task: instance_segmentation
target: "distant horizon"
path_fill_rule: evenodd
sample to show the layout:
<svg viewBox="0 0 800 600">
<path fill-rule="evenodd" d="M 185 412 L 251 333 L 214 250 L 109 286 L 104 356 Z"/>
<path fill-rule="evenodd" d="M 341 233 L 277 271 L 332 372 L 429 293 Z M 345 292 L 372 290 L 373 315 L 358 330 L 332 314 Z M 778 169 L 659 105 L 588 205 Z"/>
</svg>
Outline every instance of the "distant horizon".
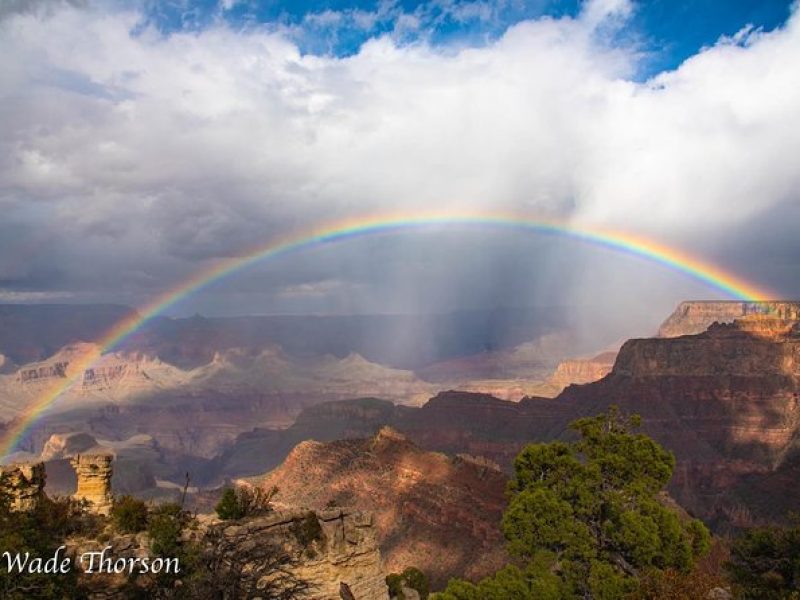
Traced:
<svg viewBox="0 0 800 600">
<path fill-rule="evenodd" d="M 444 311 L 405 313 L 390 312 L 350 313 L 247 313 L 225 314 L 205 314 L 200 312 L 176 314 L 162 314 L 157 317 L 179 320 L 195 318 L 216 319 L 258 317 L 415 317 L 444 316 L 474 312 L 554 310 L 571 310 L 585 308 L 591 304 L 567 304 L 559 305 L 501 305 L 482 307 L 465 307 Z M 0 307 L 73 307 L 77 306 L 94 307 L 98 306 L 123 308 L 137 311 L 136 306 L 119 303 L 77 301 L 74 302 L 0 302 Z M 791 299 L 787 298 L 763 300 L 707 299 L 687 298 L 683 300 L 679 300 L 676 307 L 684 303 L 703 303 L 758 304 L 781 303 L 800 303 L 800 299 Z"/>
</svg>

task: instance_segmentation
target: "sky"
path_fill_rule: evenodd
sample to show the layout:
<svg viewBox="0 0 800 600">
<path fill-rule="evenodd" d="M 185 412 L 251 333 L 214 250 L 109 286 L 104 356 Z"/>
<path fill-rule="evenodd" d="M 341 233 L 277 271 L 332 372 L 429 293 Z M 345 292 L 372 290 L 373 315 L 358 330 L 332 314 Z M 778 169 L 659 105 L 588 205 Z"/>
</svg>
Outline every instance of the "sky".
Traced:
<svg viewBox="0 0 800 600">
<path fill-rule="evenodd" d="M 505 211 L 630 232 L 691 253 L 785 297 L 800 297 L 800 236 L 795 235 L 800 211 L 800 15 L 792 2 L 765 0 L 586 0 L 375 2 L 184 1 L 3 0 L 0 4 L 0 302 L 117 302 L 138 306 L 202 268 L 281 235 L 336 220 L 389 211 Z M 718 291 L 639 259 L 569 240 L 532 235 L 444 230 L 350 241 L 259 264 L 173 307 L 174 314 L 374 313 L 433 312 L 496 306 L 568 305 L 629 315 L 662 313 L 684 298 L 722 298 Z"/>
</svg>

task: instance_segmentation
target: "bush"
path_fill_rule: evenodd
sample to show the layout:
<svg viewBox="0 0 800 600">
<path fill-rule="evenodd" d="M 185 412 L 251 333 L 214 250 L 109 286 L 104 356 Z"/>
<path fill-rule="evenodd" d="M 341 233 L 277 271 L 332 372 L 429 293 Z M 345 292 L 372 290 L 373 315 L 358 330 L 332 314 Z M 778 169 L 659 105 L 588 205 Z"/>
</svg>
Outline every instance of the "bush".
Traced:
<svg viewBox="0 0 800 600">
<path fill-rule="evenodd" d="M 33 510 L 24 512 L 12 510 L 10 497 L 6 492 L 7 478 L 0 475 L 0 552 L 6 551 L 28 553 L 36 557 L 51 557 L 63 543 L 64 538 L 79 531 L 80 522 L 76 518 L 79 504 L 68 498 L 42 499 Z M 27 600 L 33 598 L 52 599 L 73 598 L 86 598 L 85 590 L 81 588 L 76 568 L 56 577 L 51 574 L 34 572 L 9 573 L 5 566 L 0 569 L 0 597 L 6 600 Z"/>
<path fill-rule="evenodd" d="M 267 491 L 258 487 L 241 486 L 236 488 L 229 487 L 225 489 L 221 498 L 215 509 L 219 517 L 224 520 L 235 520 L 255 515 L 272 511 L 271 500 L 278 493 L 278 488 L 274 487 Z"/>
<path fill-rule="evenodd" d="M 131 497 L 133 496 L 125 495 L 116 499 L 111 510 L 111 517 L 117 530 L 122 533 L 137 533 L 144 530 L 147 526 L 148 509 L 144 501 Z"/>
<path fill-rule="evenodd" d="M 746 600 L 777 600 L 800 598 L 798 583 L 800 579 L 800 524 L 793 524 L 787 527 L 758 527 L 747 530 L 733 541 L 730 560 L 725 567 L 737 590 L 738 596 Z"/>
<path fill-rule="evenodd" d="M 150 538 L 151 550 L 155 556 L 170 557 L 178 557 L 182 549 L 181 533 L 189 521 L 189 516 L 177 503 L 166 503 L 155 508 L 149 515 L 147 531 Z"/>
<path fill-rule="evenodd" d="M 402 591 L 403 587 L 410 588 L 417 592 L 422 600 L 426 600 L 429 596 L 429 583 L 427 578 L 421 570 L 415 567 L 408 567 L 400 574 L 394 573 L 387 576 L 386 581 L 389 591 L 390 596 L 398 598 L 400 600 L 404 600 L 404 596 Z"/>
<path fill-rule="evenodd" d="M 223 493 L 222 497 L 215 508 L 216 512 L 220 519 L 225 520 L 236 520 L 244 517 L 244 511 L 242 506 L 240 503 L 234 488 L 226 488 Z"/>
</svg>

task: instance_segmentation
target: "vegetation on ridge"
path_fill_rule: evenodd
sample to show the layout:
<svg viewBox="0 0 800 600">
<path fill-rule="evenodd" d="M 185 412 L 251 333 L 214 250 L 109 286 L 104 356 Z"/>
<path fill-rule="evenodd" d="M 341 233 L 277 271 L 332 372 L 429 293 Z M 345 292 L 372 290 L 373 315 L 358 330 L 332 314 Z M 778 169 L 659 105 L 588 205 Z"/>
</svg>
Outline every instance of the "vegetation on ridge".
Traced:
<svg viewBox="0 0 800 600">
<path fill-rule="evenodd" d="M 685 573 L 709 547 L 710 533 L 700 521 L 684 519 L 657 498 L 671 477 L 675 462 L 673 455 L 646 435 L 631 432 L 639 423 L 638 417 L 624 417 L 613 407 L 608 413 L 575 421 L 571 426 L 580 436 L 577 441 L 530 444 L 516 457 L 513 477 L 509 484 L 510 501 L 501 523 L 509 551 L 516 561 L 478 584 L 457 580 L 451 581 L 446 590 L 435 597 L 439 600 L 485 600 L 590 598 L 600 600 L 621 598 L 636 591 L 643 576 L 670 568 Z"/>
</svg>

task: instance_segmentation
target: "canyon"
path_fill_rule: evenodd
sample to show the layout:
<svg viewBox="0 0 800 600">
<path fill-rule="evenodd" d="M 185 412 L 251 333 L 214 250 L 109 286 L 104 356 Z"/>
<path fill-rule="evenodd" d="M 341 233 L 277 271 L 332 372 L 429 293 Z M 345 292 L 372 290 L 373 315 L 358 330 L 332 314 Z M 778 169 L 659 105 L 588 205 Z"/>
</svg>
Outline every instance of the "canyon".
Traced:
<svg viewBox="0 0 800 600">
<path fill-rule="evenodd" d="M 210 469 L 247 475 L 274 468 L 292 447 L 303 439 L 323 441 L 346 437 L 368 437 L 383 425 L 390 425 L 423 449 L 453 454 L 462 453 L 486 457 L 508 470 L 515 455 L 528 442 L 571 438 L 570 421 L 602 412 L 615 403 L 625 412 L 641 414 L 643 429 L 675 454 L 678 463 L 668 491 L 685 508 L 719 530 L 784 519 L 790 511 L 800 509 L 800 498 L 787 491 L 800 466 L 797 440 L 800 434 L 800 327 L 796 321 L 754 314 L 727 324 L 714 324 L 704 333 L 676 337 L 633 339 L 622 345 L 611 372 L 597 382 L 569 386 L 555 398 L 527 397 L 518 402 L 505 401 L 486 394 L 451 391 L 439 393 L 421 407 L 398 406 L 374 398 L 330 403 L 307 408 L 290 428 L 282 430 L 255 430 L 242 436 L 216 460 Z"/>
<path fill-rule="evenodd" d="M 355 351 L 342 356 L 291 353 L 276 343 L 226 348 L 227 342 L 206 342 L 203 351 L 219 345 L 210 355 L 190 355 L 191 336 L 215 323 L 182 321 L 184 339 L 170 351 L 163 340 L 117 348 L 85 367 L 82 357 L 99 350 L 88 342 L 72 341 L 47 358 L 9 367 L 0 374 L 0 411 L 15 416 L 44 392 L 72 377 L 75 382 L 26 439 L 29 460 L 42 460 L 49 476 L 40 482 L 47 493 L 78 494 L 91 499 L 100 511 L 108 511 L 107 486 L 158 502 L 178 497 L 190 473 L 186 507 L 208 513 L 219 499 L 220 487 L 232 481 L 280 490 L 274 500 L 277 512 L 247 535 L 286 530 L 303 510 L 312 510 L 333 540 L 355 536 L 365 542 L 324 549 L 308 573 L 333 594 L 343 580 L 363 571 L 366 597 L 382 597 L 382 575 L 415 566 L 425 571 L 436 589 L 455 575 L 476 579 L 494 571 L 507 560 L 499 524 L 505 502 L 505 487 L 515 456 L 527 443 L 575 439 L 569 423 L 617 404 L 623 412 L 642 415 L 642 429 L 674 453 L 677 465 L 668 489 L 671 500 L 721 533 L 752 525 L 781 522 L 800 507 L 800 499 L 793 492 L 800 470 L 800 336 L 796 303 L 682 302 L 653 337 L 634 338 L 600 352 L 568 353 L 576 348 L 565 333 L 549 333 L 514 347 L 441 360 L 415 370 L 373 362 Z M 83 469 L 80 456 L 114 455 L 114 470 L 82 487 L 74 468 Z M 11 471 L 16 487 L 40 479 L 35 471 Z"/>
</svg>

